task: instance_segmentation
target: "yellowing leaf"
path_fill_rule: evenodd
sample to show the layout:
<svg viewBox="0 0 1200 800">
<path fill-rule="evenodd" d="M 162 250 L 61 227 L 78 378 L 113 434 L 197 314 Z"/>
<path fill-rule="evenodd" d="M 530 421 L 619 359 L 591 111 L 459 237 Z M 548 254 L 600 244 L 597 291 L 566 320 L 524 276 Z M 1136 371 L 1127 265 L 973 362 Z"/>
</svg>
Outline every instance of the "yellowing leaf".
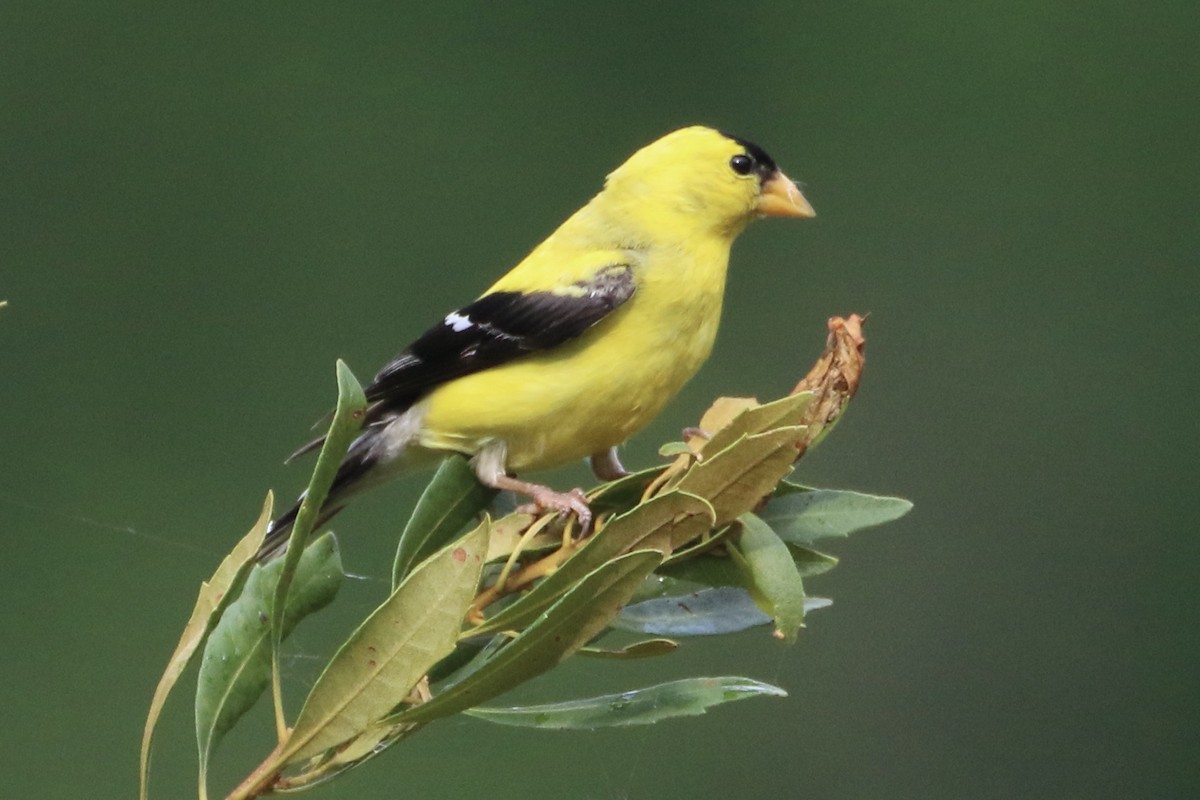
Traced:
<svg viewBox="0 0 1200 800">
<path fill-rule="evenodd" d="M 535 519 L 534 515 L 523 512 L 509 514 L 493 523 L 488 552 L 485 560 L 489 562 L 508 558 L 520 544 L 523 552 L 534 552 L 559 546 L 562 540 L 561 531 L 550 525 L 545 526 L 522 545 L 521 541 Z"/>
<path fill-rule="evenodd" d="M 406 723 L 423 723 L 452 714 L 486 701 L 549 670 L 589 641 L 609 624 L 646 576 L 661 562 L 661 553 L 653 550 L 640 550 L 609 561 L 586 576 L 518 636 L 466 677 L 444 690 L 428 702 L 408 709 L 384 720 L 383 724 Z"/>
<path fill-rule="evenodd" d="M 710 439 L 703 444 L 702 454 L 711 457 L 738 441 L 742 436 L 749 436 L 780 428 L 798 426 L 813 400 L 813 394 L 806 392 L 792 395 L 767 403 L 744 406 L 736 416 L 718 430 L 712 431 Z"/>
<path fill-rule="evenodd" d="M 676 537 L 694 538 L 711 526 L 713 512 L 711 506 L 701 498 L 683 492 L 673 491 L 657 496 L 626 513 L 611 520 L 555 571 L 502 611 L 465 634 L 470 636 L 522 627 L 533 620 L 559 597 L 594 569 L 622 554 L 634 549 L 657 549 L 665 555 L 669 553 Z"/>
<path fill-rule="evenodd" d="M 708 499 L 716 513 L 715 526 L 720 526 L 757 507 L 763 498 L 771 492 L 779 481 L 790 472 L 797 453 L 796 445 L 805 432 L 802 427 L 787 427 L 752 436 L 744 436 L 738 441 L 703 461 L 693 464 L 675 488 Z"/>
<path fill-rule="evenodd" d="M 460 627 L 478 583 L 487 546 L 489 524 L 487 520 L 465 537 L 444 547 L 416 567 L 383 604 L 378 607 L 338 651 L 313 688 L 282 751 L 281 764 L 293 763 L 317 755 L 365 732 L 402 701 L 431 667 L 454 649 Z"/>
<path fill-rule="evenodd" d="M 248 572 L 265 536 L 272 512 L 273 496 L 268 492 L 258 519 L 252 528 L 222 561 L 210 579 L 202 584 L 192 613 L 154 693 L 143 733 L 140 762 L 140 799 L 146 800 L 148 789 L 149 758 L 153 732 L 166 700 L 181 674 L 203 643 Z"/>
<path fill-rule="evenodd" d="M 703 414 L 700 421 L 699 429 L 711 437 L 729 425 L 736 418 L 745 411 L 759 405 L 757 399 L 752 397 L 719 397 L 713 403 Z"/>
</svg>

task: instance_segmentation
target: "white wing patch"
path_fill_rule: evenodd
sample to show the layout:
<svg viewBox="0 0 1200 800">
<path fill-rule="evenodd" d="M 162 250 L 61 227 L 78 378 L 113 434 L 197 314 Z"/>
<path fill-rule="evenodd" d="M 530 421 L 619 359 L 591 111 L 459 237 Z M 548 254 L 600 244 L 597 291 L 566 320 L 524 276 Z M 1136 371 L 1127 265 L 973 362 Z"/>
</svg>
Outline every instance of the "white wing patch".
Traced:
<svg viewBox="0 0 1200 800">
<path fill-rule="evenodd" d="M 453 332 L 461 332 L 469 328 L 474 324 L 469 317 L 462 315 L 455 311 L 447 315 L 444 320 L 444 324 L 452 328 Z"/>
</svg>

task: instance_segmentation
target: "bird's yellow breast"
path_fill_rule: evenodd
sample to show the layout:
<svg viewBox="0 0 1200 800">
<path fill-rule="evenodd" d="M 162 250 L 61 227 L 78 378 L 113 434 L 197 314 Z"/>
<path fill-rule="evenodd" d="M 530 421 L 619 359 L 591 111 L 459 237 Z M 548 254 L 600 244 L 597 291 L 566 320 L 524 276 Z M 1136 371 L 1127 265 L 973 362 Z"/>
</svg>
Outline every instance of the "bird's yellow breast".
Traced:
<svg viewBox="0 0 1200 800">
<path fill-rule="evenodd" d="M 426 399 L 421 438 L 423 447 L 473 453 L 500 439 L 506 444 L 509 470 L 549 468 L 605 450 L 622 442 L 646 425 L 695 373 L 711 352 L 719 321 L 730 245 L 720 237 L 701 237 L 684 245 L 652 247 L 629 254 L 638 289 L 630 300 L 576 340 L 548 352 L 533 354 L 505 365 L 459 379 L 436 389 Z"/>
</svg>

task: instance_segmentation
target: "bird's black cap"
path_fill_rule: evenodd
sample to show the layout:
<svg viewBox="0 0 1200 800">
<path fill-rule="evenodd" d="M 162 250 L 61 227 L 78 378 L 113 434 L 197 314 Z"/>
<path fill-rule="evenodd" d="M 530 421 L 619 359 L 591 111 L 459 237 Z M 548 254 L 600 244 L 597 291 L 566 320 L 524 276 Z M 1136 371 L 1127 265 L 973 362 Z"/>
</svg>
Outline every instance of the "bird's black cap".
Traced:
<svg viewBox="0 0 1200 800">
<path fill-rule="evenodd" d="M 773 158 L 761 147 L 743 138 L 721 130 L 720 133 L 744 148 L 747 154 L 753 158 L 757 167 L 755 171 L 764 179 L 769 176 L 777 170 L 777 166 Z"/>
</svg>

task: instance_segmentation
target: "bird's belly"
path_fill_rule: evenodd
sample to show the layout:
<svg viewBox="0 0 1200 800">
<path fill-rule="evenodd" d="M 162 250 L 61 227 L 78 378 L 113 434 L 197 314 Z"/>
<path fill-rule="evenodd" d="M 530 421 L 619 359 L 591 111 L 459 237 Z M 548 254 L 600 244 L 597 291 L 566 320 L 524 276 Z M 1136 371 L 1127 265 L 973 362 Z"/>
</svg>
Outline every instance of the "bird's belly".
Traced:
<svg viewBox="0 0 1200 800">
<path fill-rule="evenodd" d="M 651 421 L 708 357 L 715 337 L 720 298 L 714 304 L 693 309 L 686 330 L 638 318 L 623 309 L 572 343 L 551 353 L 539 354 L 448 383 L 430 394 L 420 442 L 426 447 L 472 453 L 499 439 L 506 443 L 508 468 L 515 471 L 548 468 L 601 452 L 624 441 Z"/>
</svg>

